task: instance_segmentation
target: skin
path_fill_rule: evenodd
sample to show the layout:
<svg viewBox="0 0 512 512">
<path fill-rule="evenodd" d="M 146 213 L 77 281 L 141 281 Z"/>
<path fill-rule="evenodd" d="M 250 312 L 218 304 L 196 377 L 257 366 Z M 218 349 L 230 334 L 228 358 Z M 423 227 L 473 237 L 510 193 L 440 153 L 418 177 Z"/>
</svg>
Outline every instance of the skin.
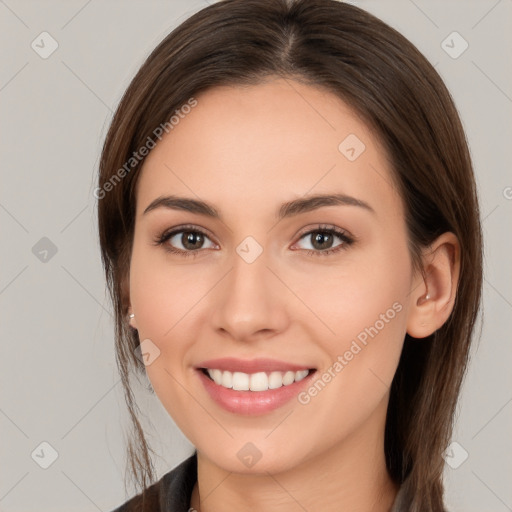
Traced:
<svg viewBox="0 0 512 512">
<path fill-rule="evenodd" d="M 140 340 L 150 339 L 161 353 L 146 369 L 155 392 L 180 429 L 198 450 L 198 478 L 190 506 L 203 512 L 244 510 L 289 512 L 302 510 L 349 511 L 389 511 L 398 490 L 387 473 L 384 454 L 384 431 L 390 384 L 395 374 L 406 332 L 419 339 L 432 333 L 446 321 L 453 307 L 459 269 L 459 248 L 454 234 L 445 233 L 423 252 L 425 277 L 413 270 L 407 242 L 403 203 L 393 183 L 392 171 L 378 139 L 350 107 L 331 93 L 290 80 L 275 79 L 250 87 L 216 87 L 197 96 L 198 105 L 158 143 L 146 159 L 137 186 L 135 231 L 128 285 L 132 327 L 138 329 Z M 229 356 L 244 359 L 268 357 L 317 368 L 317 376 L 328 370 L 366 327 L 372 326 L 397 302 L 402 308 L 323 389 L 305 405 L 294 399 L 271 413 L 249 417 L 227 412 L 209 398 L 193 367 L 206 359 Z M 374 211 L 351 205 L 327 206 L 278 221 L 275 213 L 284 202 L 314 194 L 343 193 L 368 203 Z M 167 229 L 190 223 L 208 233 L 195 258 L 172 254 L 153 241 Z M 326 224 L 346 231 L 357 241 L 330 255 L 310 255 L 307 250 L 319 251 L 305 233 Z M 155 198 L 170 194 L 207 201 L 221 212 L 222 220 L 184 211 L 162 208 L 142 213 Z M 367 147 L 355 161 L 349 161 L 337 148 L 349 134 L 355 134 Z M 261 255 L 249 265 L 235 249 L 249 235 L 264 249 Z M 250 469 L 239 460 L 236 453 L 250 441 L 263 455 Z M 172 239 L 175 248 L 185 251 L 180 234 Z M 331 249 L 342 241 L 335 237 Z"/>
</svg>

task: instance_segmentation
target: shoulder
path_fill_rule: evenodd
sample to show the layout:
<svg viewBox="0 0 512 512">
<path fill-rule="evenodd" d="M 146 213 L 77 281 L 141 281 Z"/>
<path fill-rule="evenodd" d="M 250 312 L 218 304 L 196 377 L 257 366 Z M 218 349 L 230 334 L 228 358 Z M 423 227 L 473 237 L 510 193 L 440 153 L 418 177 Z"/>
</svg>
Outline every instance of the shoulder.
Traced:
<svg viewBox="0 0 512 512">
<path fill-rule="evenodd" d="M 147 488 L 141 493 L 133 497 L 111 512 L 188 512 L 190 500 L 193 488 L 197 480 L 197 463 L 196 452 L 194 454 L 165 475 L 159 480 Z"/>
<path fill-rule="evenodd" d="M 135 496 L 111 512 L 140 512 L 144 510 L 159 512 L 162 510 L 160 506 L 160 495 L 161 479 L 160 481 L 152 485 L 144 492 Z M 144 499 L 142 498 L 144 493 Z"/>
</svg>

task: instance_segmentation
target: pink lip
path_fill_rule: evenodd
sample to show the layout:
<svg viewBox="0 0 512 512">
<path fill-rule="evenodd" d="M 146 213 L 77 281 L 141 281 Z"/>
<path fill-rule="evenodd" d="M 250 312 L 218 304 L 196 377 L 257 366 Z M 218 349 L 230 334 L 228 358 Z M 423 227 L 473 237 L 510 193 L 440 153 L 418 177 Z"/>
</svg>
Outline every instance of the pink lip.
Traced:
<svg viewBox="0 0 512 512">
<path fill-rule="evenodd" d="M 197 365 L 196 368 L 218 369 L 223 371 L 240 372 L 251 374 L 251 373 L 279 371 L 283 372 L 290 371 L 298 371 L 312 368 L 307 366 L 294 364 L 282 361 L 265 358 L 261 358 L 250 360 L 243 360 L 235 358 L 222 358 L 205 361 Z"/>
<path fill-rule="evenodd" d="M 218 369 L 224 371 L 241 371 L 245 373 L 250 373 L 278 371 L 296 371 L 310 369 L 306 366 L 302 366 L 269 359 L 257 359 L 250 361 L 244 361 L 233 358 L 204 361 L 196 368 L 196 372 L 209 395 L 216 403 L 229 412 L 250 416 L 268 413 L 282 406 L 297 396 L 300 391 L 309 384 L 315 371 L 311 371 L 308 376 L 300 381 L 275 389 L 260 392 L 248 391 L 238 391 L 218 385 L 203 372 L 202 368 Z"/>
</svg>

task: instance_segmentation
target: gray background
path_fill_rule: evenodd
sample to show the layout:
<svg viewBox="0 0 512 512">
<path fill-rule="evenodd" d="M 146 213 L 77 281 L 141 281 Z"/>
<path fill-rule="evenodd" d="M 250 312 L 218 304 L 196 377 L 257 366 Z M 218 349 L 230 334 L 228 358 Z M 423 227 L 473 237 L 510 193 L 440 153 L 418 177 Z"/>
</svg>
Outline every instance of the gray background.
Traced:
<svg viewBox="0 0 512 512">
<path fill-rule="evenodd" d="M 0 289 L 2 351 L 0 417 L 2 460 L 0 467 L 0 511 L 108 511 L 126 500 L 123 481 L 126 414 L 114 359 L 112 318 L 106 297 L 97 239 L 94 190 L 100 148 L 113 112 L 131 78 L 152 48 L 177 24 L 207 3 L 203 1 L 44 1 L 0 0 L 2 61 L 0 76 L 2 181 L 0 211 L 2 229 Z M 510 67 L 512 0 L 445 1 L 409 0 L 351 1 L 377 15 L 411 39 L 435 66 L 451 90 L 462 117 L 472 151 L 479 188 L 486 245 L 483 330 L 480 344 L 474 346 L 472 361 L 462 395 L 454 438 L 458 445 L 450 458 L 453 466 L 460 463 L 466 450 L 469 456 L 456 470 L 446 464 L 447 502 L 453 512 L 512 511 L 511 427 L 512 423 L 511 346 L 511 198 L 512 84 Z M 161 456 L 155 461 L 159 477 L 193 451 L 158 401 L 141 388 L 136 392 L 148 420 L 144 422 L 152 446 Z M 50 33 L 60 46 L 45 60 L 30 45 L 44 30 Z M 457 36 L 446 39 L 455 30 L 470 44 L 466 51 L 454 59 L 465 43 Z M 59 457 L 45 470 L 39 465 L 51 462 L 52 449 L 39 443 L 48 442 Z"/>
</svg>

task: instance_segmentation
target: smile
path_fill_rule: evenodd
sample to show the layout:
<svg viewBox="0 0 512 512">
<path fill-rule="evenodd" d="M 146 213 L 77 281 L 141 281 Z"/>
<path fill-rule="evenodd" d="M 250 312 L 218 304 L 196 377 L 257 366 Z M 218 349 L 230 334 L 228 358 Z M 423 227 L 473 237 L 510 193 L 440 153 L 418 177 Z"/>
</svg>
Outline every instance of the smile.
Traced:
<svg viewBox="0 0 512 512">
<path fill-rule="evenodd" d="M 244 360 L 232 358 L 224 358 L 200 362 L 195 369 L 208 397 L 217 405 L 231 413 L 246 415 L 259 415 L 271 412 L 291 402 L 296 403 L 293 399 L 307 386 L 316 370 L 307 366 L 269 359 Z"/>
<path fill-rule="evenodd" d="M 240 391 L 247 391 L 260 392 L 279 388 L 283 386 L 289 386 L 295 382 L 299 382 L 309 375 L 310 370 L 288 371 L 285 372 L 275 371 L 269 373 L 263 372 L 259 372 L 250 374 L 242 372 L 223 371 L 219 369 L 213 369 L 205 368 L 203 370 L 216 384 L 225 388 Z"/>
</svg>

